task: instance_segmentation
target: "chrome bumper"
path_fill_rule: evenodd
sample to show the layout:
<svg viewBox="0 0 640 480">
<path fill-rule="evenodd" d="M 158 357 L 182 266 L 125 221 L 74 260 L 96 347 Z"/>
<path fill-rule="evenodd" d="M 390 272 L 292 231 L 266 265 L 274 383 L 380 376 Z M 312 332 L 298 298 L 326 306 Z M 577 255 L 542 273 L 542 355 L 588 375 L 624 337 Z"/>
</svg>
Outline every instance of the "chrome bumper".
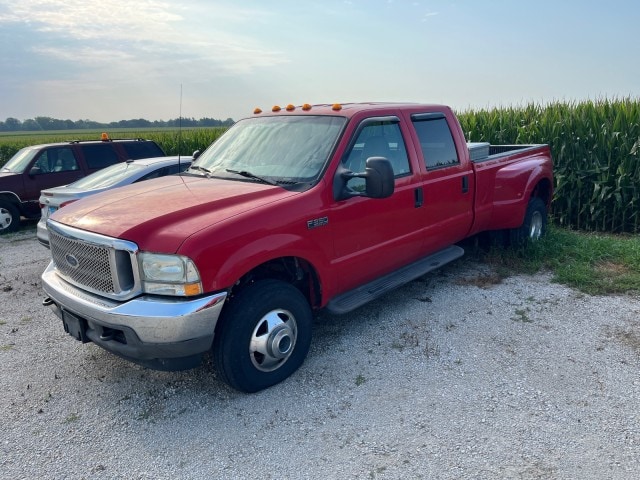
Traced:
<svg viewBox="0 0 640 480">
<path fill-rule="evenodd" d="M 135 362 L 144 363 L 139 360 L 167 357 L 184 357 L 202 353 L 211 347 L 216 324 L 228 293 L 222 292 L 195 299 L 143 296 L 124 302 L 118 302 L 83 291 L 63 280 L 57 274 L 52 261 L 42 275 L 42 286 L 49 299 L 54 312 L 65 322 L 65 314 L 86 323 L 88 339 L 108 350 Z M 112 339 L 112 335 L 104 333 L 114 331 L 123 332 L 119 341 Z"/>
</svg>

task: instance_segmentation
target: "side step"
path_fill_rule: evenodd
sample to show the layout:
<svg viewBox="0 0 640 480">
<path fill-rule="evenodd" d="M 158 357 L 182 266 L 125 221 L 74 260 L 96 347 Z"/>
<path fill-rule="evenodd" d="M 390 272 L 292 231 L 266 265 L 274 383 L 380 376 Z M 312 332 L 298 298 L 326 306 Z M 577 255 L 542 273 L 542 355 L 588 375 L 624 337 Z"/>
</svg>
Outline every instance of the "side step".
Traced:
<svg viewBox="0 0 640 480">
<path fill-rule="evenodd" d="M 415 279 L 454 260 L 459 259 L 464 253 L 464 249 L 455 245 L 453 245 L 435 253 L 364 285 L 340 295 L 329 302 L 326 307 L 329 312 L 335 314 L 341 314 L 349 312 L 390 291 Z"/>
</svg>

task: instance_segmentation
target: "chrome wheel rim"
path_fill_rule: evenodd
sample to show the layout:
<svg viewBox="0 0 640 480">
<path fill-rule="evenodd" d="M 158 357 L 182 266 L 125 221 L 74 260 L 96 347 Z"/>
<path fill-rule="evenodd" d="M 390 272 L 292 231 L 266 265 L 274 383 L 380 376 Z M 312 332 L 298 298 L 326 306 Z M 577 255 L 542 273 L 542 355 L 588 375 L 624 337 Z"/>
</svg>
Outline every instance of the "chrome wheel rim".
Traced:
<svg viewBox="0 0 640 480">
<path fill-rule="evenodd" d="M 529 237 L 534 240 L 536 240 L 540 238 L 542 234 L 543 223 L 543 219 L 542 215 L 539 211 L 535 211 L 532 216 L 530 224 L 530 228 Z"/>
<path fill-rule="evenodd" d="M 3 230 L 7 228 L 11 225 L 12 220 L 12 216 L 10 212 L 6 209 L 2 208 L 0 208 L 0 230 Z"/>
<path fill-rule="evenodd" d="M 282 366 L 290 357 L 294 350 L 297 336 L 297 325 L 294 316 L 288 310 L 277 309 L 269 312 L 259 320 L 252 334 L 249 347 L 249 353 L 251 361 L 254 367 L 260 371 L 265 372 L 270 372 L 275 370 Z"/>
</svg>

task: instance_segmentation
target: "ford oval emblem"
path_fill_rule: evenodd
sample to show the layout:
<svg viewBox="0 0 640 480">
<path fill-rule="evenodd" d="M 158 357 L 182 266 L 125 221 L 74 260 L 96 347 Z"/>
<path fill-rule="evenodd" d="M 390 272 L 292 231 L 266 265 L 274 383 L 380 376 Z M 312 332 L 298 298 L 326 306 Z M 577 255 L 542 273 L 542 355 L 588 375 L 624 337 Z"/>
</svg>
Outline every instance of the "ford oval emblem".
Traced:
<svg viewBox="0 0 640 480">
<path fill-rule="evenodd" d="M 70 254 L 66 254 L 65 256 L 65 260 L 68 265 L 72 268 L 76 269 L 79 265 L 79 261 L 74 255 Z"/>
</svg>

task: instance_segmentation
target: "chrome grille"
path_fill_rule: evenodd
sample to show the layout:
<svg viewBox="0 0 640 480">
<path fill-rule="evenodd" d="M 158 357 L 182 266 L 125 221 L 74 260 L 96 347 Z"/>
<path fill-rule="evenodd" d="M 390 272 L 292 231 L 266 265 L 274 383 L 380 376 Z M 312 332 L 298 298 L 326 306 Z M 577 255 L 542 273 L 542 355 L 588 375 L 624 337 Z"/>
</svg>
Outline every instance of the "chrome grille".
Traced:
<svg viewBox="0 0 640 480">
<path fill-rule="evenodd" d="M 94 245 L 75 239 L 71 239 L 51 232 L 51 251 L 54 262 L 60 274 L 70 279 L 75 283 L 99 292 L 110 294 L 118 293 L 115 289 L 111 270 L 109 249 L 103 246 Z"/>
<path fill-rule="evenodd" d="M 140 292 L 140 283 L 138 279 L 136 259 L 137 246 L 133 243 L 91 233 L 58 224 L 49 220 L 47 225 L 49 233 L 52 258 L 59 275 L 71 283 L 88 291 L 106 296 L 115 299 L 125 299 Z"/>
</svg>

